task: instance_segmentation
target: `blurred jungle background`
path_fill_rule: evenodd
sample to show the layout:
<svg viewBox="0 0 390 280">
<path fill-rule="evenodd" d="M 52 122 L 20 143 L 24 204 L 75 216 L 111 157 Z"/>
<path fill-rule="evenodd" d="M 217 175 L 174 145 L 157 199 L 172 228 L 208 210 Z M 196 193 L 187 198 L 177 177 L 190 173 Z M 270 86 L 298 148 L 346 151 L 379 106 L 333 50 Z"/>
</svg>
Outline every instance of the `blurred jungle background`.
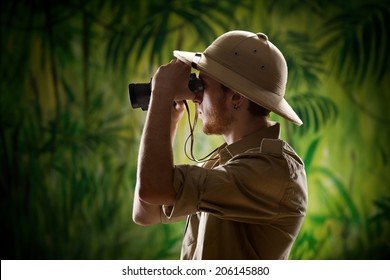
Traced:
<svg viewBox="0 0 390 280">
<path fill-rule="evenodd" d="M 1 93 L 0 98 L 1 212 L 1 259 L 178 259 L 185 224 L 163 225 L 146 228 L 135 225 L 131 219 L 133 193 L 140 136 L 146 112 L 131 109 L 127 91 L 128 82 L 148 82 L 159 65 L 171 61 L 173 49 L 202 51 L 218 36 L 229 30 L 238 29 L 264 33 L 284 52 L 289 68 L 289 79 L 286 98 L 305 123 L 302 127 L 297 127 L 274 115 L 270 118 L 282 122 L 282 137 L 292 145 L 305 161 L 308 178 L 310 203 L 307 217 L 290 255 L 290 259 L 385 259 L 390 257 L 390 82 L 390 8 L 389 1 L 292 0 L 288 1 L 247 0 L 231 1 L 191 0 L 87 0 L 83 1 L 7 0 L 1 2 Z M 200 158 L 222 142 L 219 137 L 205 137 L 197 130 L 194 154 Z M 176 162 L 189 163 L 183 153 L 183 144 L 188 134 L 188 123 L 184 116 L 174 148 Z"/>
</svg>

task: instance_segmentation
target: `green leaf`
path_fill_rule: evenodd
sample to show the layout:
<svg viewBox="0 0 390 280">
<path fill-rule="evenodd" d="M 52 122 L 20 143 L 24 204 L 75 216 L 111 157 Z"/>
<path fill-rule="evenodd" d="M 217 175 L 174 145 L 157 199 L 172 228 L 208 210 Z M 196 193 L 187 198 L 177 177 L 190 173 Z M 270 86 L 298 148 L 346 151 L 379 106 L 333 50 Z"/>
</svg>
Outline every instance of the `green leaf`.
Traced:
<svg viewBox="0 0 390 280">
<path fill-rule="evenodd" d="M 375 78 L 379 83 L 385 76 L 386 70 L 390 60 L 390 55 L 388 51 L 390 48 L 390 17 L 390 5 L 378 2 L 369 3 L 363 3 L 351 10 L 342 11 L 338 14 L 324 23 L 317 37 L 321 42 L 321 48 L 323 52 L 336 53 L 332 62 L 336 69 L 338 75 L 343 79 L 344 83 L 355 86 L 359 86 L 371 77 Z M 349 83 L 353 79 L 358 83 Z"/>
<path fill-rule="evenodd" d="M 295 95 L 290 98 L 289 102 L 294 109 L 301 118 L 304 124 L 298 129 L 294 127 L 294 131 L 303 134 L 307 133 L 310 131 L 315 132 L 319 132 L 323 128 L 330 123 L 334 122 L 337 118 L 338 112 L 336 105 L 330 99 L 325 96 L 315 94 L 307 93 Z"/>
</svg>

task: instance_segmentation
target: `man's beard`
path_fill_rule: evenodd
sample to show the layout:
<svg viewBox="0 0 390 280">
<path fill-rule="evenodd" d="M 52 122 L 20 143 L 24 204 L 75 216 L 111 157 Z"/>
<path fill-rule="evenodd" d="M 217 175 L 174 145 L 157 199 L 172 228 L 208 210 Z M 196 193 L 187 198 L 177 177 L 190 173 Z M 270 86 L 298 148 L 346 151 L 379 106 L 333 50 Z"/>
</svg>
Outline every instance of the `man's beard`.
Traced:
<svg viewBox="0 0 390 280">
<path fill-rule="evenodd" d="M 225 133 L 229 129 L 231 124 L 235 120 L 233 116 L 229 114 L 229 111 L 227 107 L 224 102 L 224 97 L 220 97 L 222 98 L 217 102 L 216 106 L 207 111 L 207 115 L 203 114 L 203 132 L 207 135 L 221 135 Z"/>
</svg>

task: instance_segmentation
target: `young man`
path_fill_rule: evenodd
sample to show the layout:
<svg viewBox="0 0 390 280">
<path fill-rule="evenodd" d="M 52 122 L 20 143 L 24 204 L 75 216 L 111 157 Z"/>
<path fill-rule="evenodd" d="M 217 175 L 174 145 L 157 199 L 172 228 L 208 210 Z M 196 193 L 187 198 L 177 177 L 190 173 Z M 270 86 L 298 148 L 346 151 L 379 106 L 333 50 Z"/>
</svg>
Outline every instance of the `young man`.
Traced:
<svg viewBox="0 0 390 280">
<path fill-rule="evenodd" d="M 147 118 L 142 137 L 139 155 L 137 184 L 134 197 L 133 220 L 140 225 L 168 223 L 187 218 L 187 222 L 181 255 L 181 259 L 287 259 L 293 243 L 302 225 L 307 207 L 307 194 L 306 177 L 303 162 L 288 144 L 279 139 L 279 124 L 268 120 L 269 110 L 297 124 L 303 124 L 300 119 L 284 99 L 285 88 L 287 80 L 287 66 L 283 55 L 268 39 L 266 35 L 242 31 L 231 31 L 219 37 L 202 53 L 175 51 L 176 59 L 158 69 L 152 80 L 152 92 Z M 183 113 L 183 99 L 195 102 L 205 133 L 223 135 L 225 142 L 203 167 L 192 165 L 173 165 L 172 145 L 177 125 Z M 199 70 L 205 86 L 203 92 L 196 94 L 190 91 L 187 86 L 191 66 Z"/>
</svg>

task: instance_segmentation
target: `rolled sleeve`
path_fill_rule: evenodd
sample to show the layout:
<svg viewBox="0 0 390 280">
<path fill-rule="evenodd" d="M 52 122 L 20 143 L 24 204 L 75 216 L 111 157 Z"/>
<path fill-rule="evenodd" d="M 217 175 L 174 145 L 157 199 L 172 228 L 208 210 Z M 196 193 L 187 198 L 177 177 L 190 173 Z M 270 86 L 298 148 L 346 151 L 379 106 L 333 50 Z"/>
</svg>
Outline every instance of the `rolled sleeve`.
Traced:
<svg viewBox="0 0 390 280">
<path fill-rule="evenodd" d="M 200 210 L 198 208 L 201 190 L 200 186 L 202 185 L 202 178 L 206 177 L 205 170 L 201 167 L 190 165 L 176 165 L 174 171 L 174 186 L 176 193 L 176 200 L 174 205 L 170 206 L 162 206 L 162 222 L 169 222 L 177 218 L 193 214 Z"/>
<path fill-rule="evenodd" d="M 163 208 L 164 216 L 168 219 L 173 219 L 177 217 L 193 214 L 199 211 L 207 212 L 224 219 L 250 223 L 261 223 L 268 222 L 278 214 L 279 210 L 279 203 L 287 187 L 289 174 L 287 165 L 283 157 L 266 158 L 260 154 L 256 153 L 234 158 L 226 164 L 219 166 L 214 169 L 205 169 L 201 167 L 190 165 L 179 165 L 175 167 L 174 178 L 174 186 L 177 193 L 176 201 L 173 206 Z"/>
</svg>

